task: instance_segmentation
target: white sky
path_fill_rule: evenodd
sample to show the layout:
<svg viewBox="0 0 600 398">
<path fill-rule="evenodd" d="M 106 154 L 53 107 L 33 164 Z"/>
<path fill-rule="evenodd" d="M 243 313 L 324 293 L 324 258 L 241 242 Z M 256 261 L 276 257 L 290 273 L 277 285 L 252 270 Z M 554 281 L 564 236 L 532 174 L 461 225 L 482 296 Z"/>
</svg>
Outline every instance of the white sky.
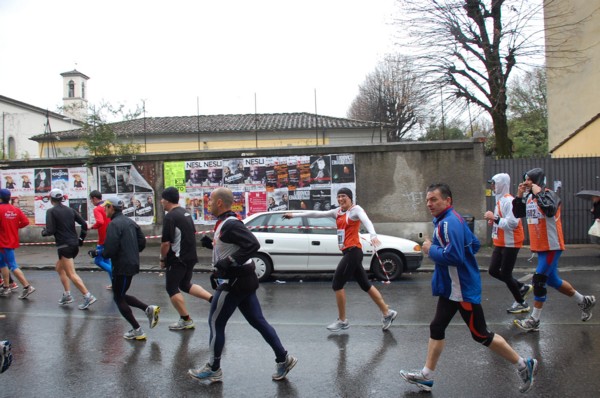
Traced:
<svg viewBox="0 0 600 398">
<path fill-rule="evenodd" d="M 86 88 L 90 105 L 105 101 L 114 105 L 124 104 L 131 109 L 145 100 L 147 116 L 196 115 L 198 97 L 200 114 L 225 114 L 254 113 L 256 103 L 258 113 L 315 112 L 315 89 L 318 114 L 344 117 L 362 82 L 385 54 L 393 51 L 393 36 L 396 29 L 391 23 L 397 8 L 395 0 L 173 0 L 0 0 L 0 95 L 54 111 L 62 104 L 62 73 L 75 68 L 90 77 Z"/>
</svg>

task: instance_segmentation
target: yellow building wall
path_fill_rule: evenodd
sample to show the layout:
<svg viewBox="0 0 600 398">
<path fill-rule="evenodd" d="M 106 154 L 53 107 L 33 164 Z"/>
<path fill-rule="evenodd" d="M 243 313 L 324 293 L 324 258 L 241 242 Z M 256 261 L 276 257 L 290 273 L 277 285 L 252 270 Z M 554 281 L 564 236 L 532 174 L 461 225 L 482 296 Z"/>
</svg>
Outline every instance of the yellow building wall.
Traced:
<svg viewBox="0 0 600 398">
<path fill-rule="evenodd" d="M 593 138 L 591 133 L 582 134 L 582 132 L 574 136 L 577 140 L 577 144 L 556 147 L 600 112 L 600 49 L 598 42 L 600 35 L 600 0 L 561 0 L 559 1 L 545 1 L 546 37 L 547 90 L 548 106 L 548 142 L 550 150 L 556 149 L 553 155 L 557 155 L 559 151 L 564 154 L 568 151 L 578 151 L 583 149 L 583 152 L 569 152 L 569 156 L 586 155 L 598 150 L 591 147 L 591 142 L 584 146 L 579 137 Z"/>
<path fill-rule="evenodd" d="M 553 157 L 584 156 L 600 156 L 600 119 L 597 119 L 596 121 L 575 135 L 555 150 L 552 154 Z"/>
<path fill-rule="evenodd" d="M 256 140 L 214 141 L 200 141 L 200 148 L 197 140 L 193 140 L 176 142 L 147 142 L 146 145 L 139 143 L 141 146 L 141 153 L 159 153 L 182 152 L 188 152 L 198 150 L 221 150 L 244 149 L 269 148 L 280 147 L 309 146 L 317 145 L 316 139 L 303 139 L 293 138 L 285 139 L 280 139 L 270 140 L 260 139 L 258 142 L 258 148 Z M 78 141 L 70 141 L 63 140 L 56 141 L 50 151 L 54 149 L 63 156 L 69 155 L 74 152 L 73 148 L 77 146 Z M 48 147 L 46 143 L 40 145 L 40 157 L 45 157 Z M 319 139 L 318 145 L 326 145 L 330 144 L 329 138 Z"/>
</svg>

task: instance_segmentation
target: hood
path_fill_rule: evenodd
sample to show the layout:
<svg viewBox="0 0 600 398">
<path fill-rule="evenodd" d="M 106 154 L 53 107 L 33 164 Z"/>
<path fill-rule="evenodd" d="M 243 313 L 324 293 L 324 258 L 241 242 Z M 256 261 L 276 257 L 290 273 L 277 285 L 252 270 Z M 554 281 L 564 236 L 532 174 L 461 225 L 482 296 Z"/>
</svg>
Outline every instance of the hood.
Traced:
<svg viewBox="0 0 600 398">
<path fill-rule="evenodd" d="M 524 181 L 527 177 L 530 178 L 533 183 L 543 188 L 546 186 L 546 178 L 543 169 L 539 168 L 535 168 L 528 171 L 524 174 Z"/>
<path fill-rule="evenodd" d="M 495 175 L 491 178 L 490 182 L 493 181 L 495 185 L 495 194 L 496 200 L 498 200 L 510 192 L 510 176 L 505 173 L 500 173 Z"/>
</svg>

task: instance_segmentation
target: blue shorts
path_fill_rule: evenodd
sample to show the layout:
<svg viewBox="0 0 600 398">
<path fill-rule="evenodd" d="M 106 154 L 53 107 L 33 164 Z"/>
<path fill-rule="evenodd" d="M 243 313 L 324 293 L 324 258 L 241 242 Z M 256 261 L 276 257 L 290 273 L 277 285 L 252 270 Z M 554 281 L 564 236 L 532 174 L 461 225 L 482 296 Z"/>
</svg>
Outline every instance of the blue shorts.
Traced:
<svg viewBox="0 0 600 398">
<path fill-rule="evenodd" d="M 8 267 L 10 271 L 13 271 L 18 268 L 18 266 L 16 262 L 14 249 L 2 248 L 4 249 L 0 249 L 0 268 Z"/>
</svg>

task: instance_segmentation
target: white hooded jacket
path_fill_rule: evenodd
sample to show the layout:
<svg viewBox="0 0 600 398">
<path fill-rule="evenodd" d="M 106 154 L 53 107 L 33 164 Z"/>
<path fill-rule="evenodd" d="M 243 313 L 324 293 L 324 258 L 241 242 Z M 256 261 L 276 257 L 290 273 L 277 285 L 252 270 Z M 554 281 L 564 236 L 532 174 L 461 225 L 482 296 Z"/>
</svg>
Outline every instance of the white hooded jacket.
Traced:
<svg viewBox="0 0 600 398">
<path fill-rule="evenodd" d="M 510 193 L 510 176 L 505 173 L 500 173 L 493 176 L 491 180 L 493 180 L 495 185 L 495 193 L 496 203 L 494 211 L 495 220 L 492 225 L 492 236 L 495 246 L 502 247 L 522 247 L 524 238 L 524 232 L 521 220 L 516 218 L 513 214 L 512 207 L 513 196 Z"/>
</svg>

